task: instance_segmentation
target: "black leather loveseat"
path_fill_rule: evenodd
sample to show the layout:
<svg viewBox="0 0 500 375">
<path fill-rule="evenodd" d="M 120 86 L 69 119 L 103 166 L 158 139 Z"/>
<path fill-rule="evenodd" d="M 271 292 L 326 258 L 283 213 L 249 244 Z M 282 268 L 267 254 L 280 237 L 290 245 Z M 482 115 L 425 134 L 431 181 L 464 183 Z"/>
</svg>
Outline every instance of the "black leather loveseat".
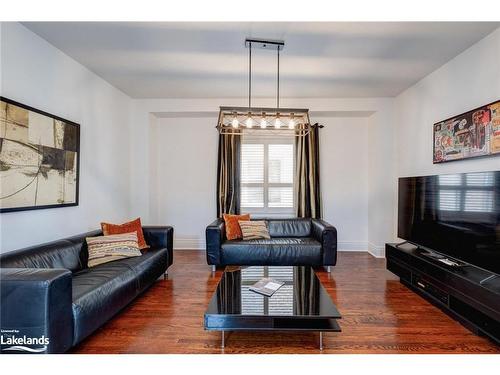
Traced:
<svg viewBox="0 0 500 375">
<path fill-rule="evenodd" d="M 141 256 L 105 263 L 92 268 L 87 268 L 88 254 L 85 237 L 103 235 L 99 230 L 44 244 L 6 253 L 0 256 L 0 281 L 1 297 L 0 324 L 5 336 L 40 338 L 50 339 L 45 350 L 43 343 L 28 348 L 47 353 L 58 353 L 66 351 L 80 342 L 101 326 L 157 280 L 173 262 L 173 227 L 143 227 L 144 236 L 150 248 Z M 3 350 L 13 345 L 2 345 Z"/>
<path fill-rule="evenodd" d="M 206 229 L 206 247 L 208 264 L 213 266 L 238 265 L 266 265 L 289 266 L 297 265 L 320 266 L 335 266 L 337 258 L 337 233 L 335 227 L 320 219 L 295 218 L 293 219 L 264 219 L 267 223 L 271 239 L 247 240 L 227 240 L 225 234 L 225 225 L 223 220 L 219 219 L 210 224 Z"/>
</svg>

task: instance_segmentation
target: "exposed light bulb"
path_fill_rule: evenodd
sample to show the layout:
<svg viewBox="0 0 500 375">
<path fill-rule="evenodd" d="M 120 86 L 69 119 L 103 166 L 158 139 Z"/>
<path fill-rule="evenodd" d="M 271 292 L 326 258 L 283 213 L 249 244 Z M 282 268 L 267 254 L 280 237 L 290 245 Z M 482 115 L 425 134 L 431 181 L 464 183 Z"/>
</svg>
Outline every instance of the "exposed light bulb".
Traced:
<svg viewBox="0 0 500 375">
<path fill-rule="evenodd" d="M 260 126 L 263 130 L 264 129 L 267 127 L 267 123 L 264 117 L 263 117 L 260 122 Z"/>
<path fill-rule="evenodd" d="M 252 128 L 253 124 L 253 120 L 250 116 L 250 114 L 246 120 L 246 127 L 248 128 Z"/>
<path fill-rule="evenodd" d="M 278 129 L 279 128 L 281 127 L 281 122 L 278 116 L 275 120 L 274 127 Z"/>
<path fill-rule="evenodd" d="M 235 116 L 232 121 L 232 127 L 234 128 L 238 128 L 239 124 L 237 117 Z"/>
<path fill-rule="evenodd" d="M 292 118 L 291 118 L 288 125 L 289 129 L 293 130 L 295 127 L 295 120 Z"/>
</svg>

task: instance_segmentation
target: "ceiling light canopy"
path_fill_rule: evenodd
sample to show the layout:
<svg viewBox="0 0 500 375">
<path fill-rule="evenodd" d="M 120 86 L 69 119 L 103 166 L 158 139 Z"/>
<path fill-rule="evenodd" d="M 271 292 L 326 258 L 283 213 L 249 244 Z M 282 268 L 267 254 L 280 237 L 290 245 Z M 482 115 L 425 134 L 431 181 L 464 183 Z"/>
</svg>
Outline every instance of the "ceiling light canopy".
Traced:
<svg viewBox="0 0 500 375">
<path fill-rule="evenodd" d="M 249 48 L 249 80 L 248 107 L 220 107 L 217 128 L 221 134 L 232 134 L 236 135 L 247 134 L 251 132 L 262 135 L 262 131 L 273 132 L 277 135 L 286 135 L 305 136 L 310 132 L 311 128 L 308 109 L 302 109 L 280 108 L 279 104 L 280 98 L 280 52 L 284 47 L 284 41 L 273 40 L 251 39 L 245 39 L 245 46 Z M 252 107 L 251 103 L 252 85 L 252 47 L 270 50 L 275 50 L 277 54 L 276 108 L 262 108 Z"/>
</svg>

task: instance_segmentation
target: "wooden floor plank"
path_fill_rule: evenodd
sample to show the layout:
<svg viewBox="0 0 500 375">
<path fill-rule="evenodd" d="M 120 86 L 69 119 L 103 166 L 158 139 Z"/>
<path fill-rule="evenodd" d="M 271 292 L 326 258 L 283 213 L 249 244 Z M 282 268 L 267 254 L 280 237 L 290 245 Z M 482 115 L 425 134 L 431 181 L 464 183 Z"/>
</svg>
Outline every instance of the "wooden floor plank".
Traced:
<svg viewBox="0 0 500 375">
<path fill-rule="evenodd" d="M 318 333 L 271 332 L 234 332 L 226 336 L 226 347 L 223 351 L 220 347 L 221 334 L 217 332 L 208 332 L 203 329 L 203 314 L 221 275 L 221 269 L 213 275 L 206 263 L 204 251 L 194 250 L 179 250 L 174 253 L 174 264 L 169 270 L 169 280 L 159 280 L 144 294 L 98 331 L 71 351 L 75 353 L 215 353 L 370 353 L 500 353 L 500 348 L 488 339 L 477 336 L 434 306 L 401 284 L 396 277 L 385 269 L 385 259 L 377 259 L 366 253 L 345 252 L 339 253 L 338 264 L 330 275 L 321 269 L 317 269 L 318 276 L 336 304 L 343 317 L 340 322 L 342 333 L 324 333 L 324 352 L 318 350 Z"/>
</svg>

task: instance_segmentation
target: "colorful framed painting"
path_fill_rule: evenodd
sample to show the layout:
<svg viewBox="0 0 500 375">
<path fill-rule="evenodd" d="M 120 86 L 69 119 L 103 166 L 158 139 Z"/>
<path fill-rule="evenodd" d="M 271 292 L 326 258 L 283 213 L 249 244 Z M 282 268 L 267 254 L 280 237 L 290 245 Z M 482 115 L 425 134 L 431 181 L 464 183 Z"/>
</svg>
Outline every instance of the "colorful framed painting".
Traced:
<svg viewBox="0 0 500 375">
<path fill-rule="evenodd" d="M 78 205 L 79 193 L 80 125 L 73 122 L 22 104 L 0 96 L 0 213 L 27 210 L 74 206 Z"/>
<path fill-rule="evenodd" d="M 437 123 L 433 125 L 433 164 L 478 157 L 482 157 L 492 155 L 500 155 L 500 100 L 494 102 Z"/>
</svg>

